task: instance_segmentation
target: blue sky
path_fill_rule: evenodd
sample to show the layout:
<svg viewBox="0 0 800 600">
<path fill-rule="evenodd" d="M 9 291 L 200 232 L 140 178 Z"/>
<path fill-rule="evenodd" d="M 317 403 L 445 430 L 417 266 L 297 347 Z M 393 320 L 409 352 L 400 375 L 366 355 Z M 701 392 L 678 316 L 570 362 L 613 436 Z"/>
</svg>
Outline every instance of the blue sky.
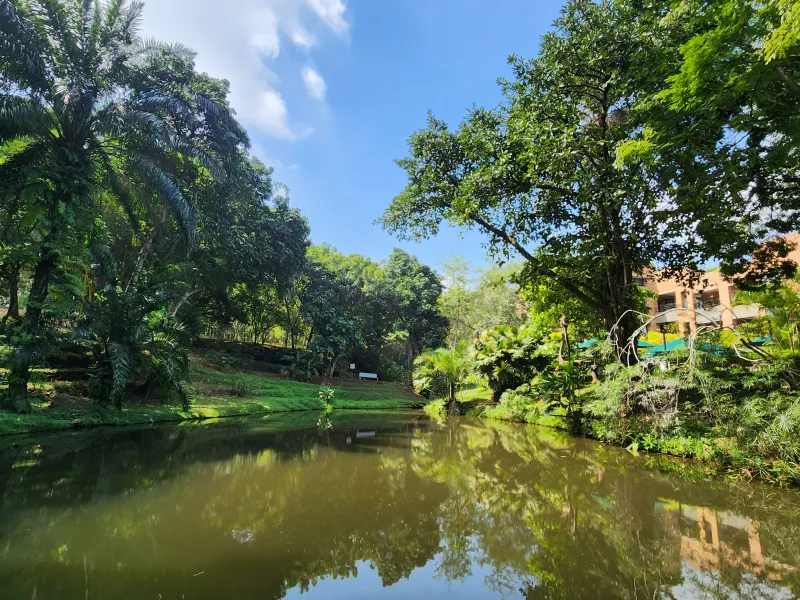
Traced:
<svg viewBox="0 0 800 600">
<path fill-rule="evenodd" d="M 254 154 L 275 168 L 276 179 L 290 187 L 292 202 L 309 219 L 314 243 L 328 242 L 345 253 L 358 253 L 382 260 L 398 245 L 437 268 L 448 255 L 462 255 L 477 265 L 487 262 L 480 233 L 445 229 L 437 238 L 420 244 L 400 242 L 373 223 L 405 184 L 404 172 L 393 162 L 406 154 L 406 140 L 413 131 L 425 125 L 427 110 L 456 125 L 472 104 L 493 106 L 500 98 L 497 79 L 510 73 L 505 59 L 512 53 L 528 57 L 535 55 L 540 37 L 557 15 L 561 0 L 268 0 L 232 0 L 221 10 L 218 0 L 148 0 L 145 10 L 144 33 L 169 42 L 182 42 L 198 52 L 198 69 L 231 81 L 231 102 L 251 135 Z"/>
</svg>

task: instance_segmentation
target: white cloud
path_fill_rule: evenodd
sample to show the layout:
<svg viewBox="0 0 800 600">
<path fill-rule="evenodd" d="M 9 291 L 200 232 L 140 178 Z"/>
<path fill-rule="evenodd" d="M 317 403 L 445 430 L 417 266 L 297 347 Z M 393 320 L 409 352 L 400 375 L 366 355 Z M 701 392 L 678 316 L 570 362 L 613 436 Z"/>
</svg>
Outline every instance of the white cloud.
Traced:
<svg viewBox="0 0 800 600">
<path fill-rule="evenodd" d="M 322 102 L 325 98 L 326 90 L 326 83 L 324 79 L 317 71 L 310 67 L 307 66 L 303 69 L 302 76 L 308 92 L 311 97 Z"/>
<path fill-rule="evenodd" d="M 237 0 L 224 10 L 220 10 L 218 0 L 150 0 L 145 7 L 143 33 L 168 42 L 181 42 L 197 51 L 197 68 L 216 77 L 228 79 L 231 84 L 231 103 L 243 123 L 267 135 L 283 139 L 296 139 L 309 134 L 313 129 L 299 123 L 279 89 L 280 81 L 270 63 L 281 54 L 282 45 L 286 41 L 309 52 L 320 44 L 319 35 L 329 30 L 339 36 L 347 36 L 349 26 L 345 17 L 346 7 L 342 0 Z M 325 83 L 321 76 L 313 70 L 317 78 L 311 83 L 304 69 L 303 79 L 310 94 L 315 98 L 324 99 Z"/>
<path fill-rule="evenodd" d="M 348 31 L 349 26 L 344 17 L 346 7 L 341 0 L 308 0 L 309 5 L 316 14 L 325 21 L 332 30 L 338 33 L 343 34 Z"/>
</svg>

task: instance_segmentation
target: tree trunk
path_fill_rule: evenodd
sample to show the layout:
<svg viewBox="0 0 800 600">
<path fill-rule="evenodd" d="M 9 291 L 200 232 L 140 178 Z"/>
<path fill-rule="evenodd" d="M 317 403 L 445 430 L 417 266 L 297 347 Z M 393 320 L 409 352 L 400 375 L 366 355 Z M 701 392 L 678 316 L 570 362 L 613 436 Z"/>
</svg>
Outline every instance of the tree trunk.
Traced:
<svg viewBox="0 0 800 600">
<path fill-rule="evenodd" d="M 200 290 L 194 290 L 188 292 L 184 294 L 174 307 L 169 311 L 170 316 L 174 318 L 177 314 L 182 305 L 187 302 L 190 297 L 194 294 Z"/>
<path fill-rule="evenodd" d="M 5 325 L 9 318 L 19 319 L 19 280 L 21 268 L 19 265 L 14 265 L 9 267 L 8 271 L 9 295 L 9 304 L 8 309 L 2 320 L 3 325 Z"/>
<path fill-rule="evenodd" d="M 137 283 L 156 238 L 157 234 L 167 217 L 167 208 L 163 206 L 158 220 L 150 230 L 140 251 L 132 274 L 130 279 L 125 287 L 125 291 L 132 289 Z"/>
<path fill-rule="evenodd" d="M 34 272 L 34 277 L 26 309 L 23 327 L 27 340 L 34 340 L 38 337 L 43 307 L 49 291 L 49 285 L 52 273 L 57 263 L 57 258 L 54 251 L 46 245 L 42 250 Z M 27 392 L 27 385 L 30 377 L 31 349 L 27 343 L 23 343 L 16 351 L 10 362 L 10 366 L 7 404 L 18 412 L 30 412 L 30 404 Z"/>
<path fill-rule="evenodd" d="M 449 385 L 449 400 L 447 410 L 448 416 L 460 416 L 460 406 L 456 398 L 455 391 L 455 387 L 451 382 Z"/>
<path fill-rule="evenodd" d="M 561 315 L 560 321 L 561 329 L 561 340 L 558 358 L 558 363 L 562 365 L 570 363 L 571 358 L 571 351 L 568 333 L 568 323 L 566 315 Z M 564 352 L 566 349 L 566 359 L 564 356 Z"/>
<path fill-rule="evenodd" d="M 636 350 L 637 340 L 633 339 L 635 333 L 640 327 L 634 312 L 626 312 L 622 316 L 611 313 L 604 315 L 607 328 L 612 332 L 612 339 L 614 343 L 616 356 L 619 361 L 626 366 L 631 366 L 639 362 Z"/>
<path fill-rule="evenodd" d="M 337 359 L 338 358 L 335 354 L 331 359 L 331 363 L 329 375 L 329 379 L 331 379 L 334 377 L 334 373 Z"/>
</svg>

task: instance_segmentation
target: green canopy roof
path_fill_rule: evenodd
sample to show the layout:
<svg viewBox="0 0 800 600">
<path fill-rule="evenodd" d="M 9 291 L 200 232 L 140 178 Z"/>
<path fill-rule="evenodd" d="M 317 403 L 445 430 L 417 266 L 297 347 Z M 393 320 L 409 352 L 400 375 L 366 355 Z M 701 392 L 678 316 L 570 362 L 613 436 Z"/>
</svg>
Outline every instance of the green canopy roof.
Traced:
<svg viewBox="0 0 800 600">
<path fill-rule="evenodd" d="M 681 338 L 667 343 L 666 345 L 662 344 L 646 349 L 642 354 L 645 356 L 652 356 L 669 352 L 680 350 L 688 347 L 688 338 Z M 727 350 L 723 347 L 718 345 L 707 343 L 700 343 L 697 347 L 707 352 L 712 352 L 718 355 L 724 355 Z"/>
<path fill-rule="evenodd" d="M 593 338 L 578 344 L 578 349 L 587 349 L 599 343 L 599 339 Z M 637 344 L 639 348 L 649 348 L 654 347 L 659 345 L 653 344 L 642 339 L 639 339 Z"/>
<path fill-rule="evenodd" d="M 665 344 L 654 345 L 653 347 L 647 349 L 643 354 L 649 356 L 655 355 L 682 349 L 688 347 L 688 340 L 684 338 L 679 338 L 681 339 L 674 340 Z"/>
</svg>

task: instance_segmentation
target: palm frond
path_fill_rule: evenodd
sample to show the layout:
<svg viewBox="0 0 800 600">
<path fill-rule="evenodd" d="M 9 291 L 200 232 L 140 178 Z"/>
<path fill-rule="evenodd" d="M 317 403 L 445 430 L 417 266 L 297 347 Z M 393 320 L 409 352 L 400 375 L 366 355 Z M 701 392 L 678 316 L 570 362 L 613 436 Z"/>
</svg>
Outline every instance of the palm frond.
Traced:
<svg viewBox="0 0 800 600">
<path fill-rule="evenodd" d="M 73 70 L 76 62 L 72 59 L 82 56 L 83 51 L 75 34 L 78 17 L 76 13 L 78 6 L 73 3 L 66 3 L 59 0 L 30 0 L 29 5 L 32 13 L 39 21 L 51 42 L 51 53 L 54 58 L 59 76 L 73 78 L 81 75 Z"/>
<path fill-rule="evenodd" d="M 130 136 L 134 131 L 154 137 L 163 145 L 169 145 L 170 141 L 163 119 L 158 115 L 151 112 L 130 107 L 113 102 L 98 111 L 94 124 L 95 130 L 107 136 L 118 137 Z"/>
<path fill-rule="evenodd" d="M 20 151 L 8 157 L 0 166 L 0 190 L 9 191 L 18 191 L 26 182 L 26 171 L 33 168 L 42 163 L 44 158 L 47 156 L 48 148 L 47 144 L 42 142 L 35 142 L 27 145 Z"/>
<path fill-rule="evenodd" d="M 84 22 L 84 37 L 83 44 L 85 56 L 86 66 L 92 70 L 96 70 L 98 66 L 98 50 L 100 43 L 103 30 L 103 13 L 96 0 L 83 0 Z"/>
<path fill-rule="evenodd" d="M 141 208 L 140 196 L 130 183 L 118 173 L 109 160 L 104 160 L 106 180 L 107 185 L 118 201 L 120 205 L 128 217 L 134 233 L 138 233 L 140 229 L 139 217 L 137 214 L 137 208 Z"/>
<path fill-rule="evenodd" d="M 152 38 L 143 38 L 132 49 L 132 57 L 142 60 L 167 55 L 189 62 L 194 60 L 196 56 L 195 51 L 182 44 L 176 43 L 172 44 L 163 42 Z"/>
<path fill-rule="evenodd" d="M 133 381 L 136 370 L 136 362 L 126 345 L 116 342 L 110 342 L 109 347 L 110 361 L 112 365 L 113 377 L 113 383 L 111 393 L 114 403 L 120 406 L 124 394 L 129 384 Z"/>
<path fill-rule="evenodd" d="M 217 181 L 221 182 L 226 179 L 227 175 L 222 164 L 217 158 L 186 142 L 179 138 L 173 138 L 171 145 L 172 149 L 180 153 L 189 158 L 193 158 L 206 168 Z"/>
<path fill-rule="evenodd" d="M 47 70 L 43 57 L 49 44 L 32 26 L 27 16 L 20 11 L 17 3 L 10 0 L 0 0 L 0 71 L 9 80 L 22 89 L 31 89 L 37 92 L 44 92 L 47 88 Z"/>
<path fill-rule="evenodd" d="M 168 206 L 178 221 L 184 235 L 192 246 L 196 231 L 196 212 L 192 204 L 188 202 L 178 186 L 169 175 L 151 161 L 139 154 L 130 154 L 130 164 L 143 183 L 153 188 L 158 194 L 162 202 Z"/>
<path fill-rule="evenodd" d="M 123 39 L 130 43 L 134 41 L 138 36 L 142 21 L 144 8 L 144 2 L 137 0 L 130 3 L 127 7 L 122 3 L 119 22 L 121 31 L 124 35 Z"/>
<path fill-rule="evenodd" d="M 188 124 L 197 121 L 190 106 L 186 101 L 172 94 L 165 94 L 151 93 L 140 96 L 132 104 L 132 108 L 141 111 L 149 112 L 161 110 L 165 111 L 170 115 Z"/>
<path fill-rule="evenodd" d="M 9 140 L 23 136 L 33 136 L 49 130 L 52 125 L 52 120 L 48 113 L 42 105 L 34 99 L 10 94 L 0 95 L 0 142 Z"/>
</svg>

